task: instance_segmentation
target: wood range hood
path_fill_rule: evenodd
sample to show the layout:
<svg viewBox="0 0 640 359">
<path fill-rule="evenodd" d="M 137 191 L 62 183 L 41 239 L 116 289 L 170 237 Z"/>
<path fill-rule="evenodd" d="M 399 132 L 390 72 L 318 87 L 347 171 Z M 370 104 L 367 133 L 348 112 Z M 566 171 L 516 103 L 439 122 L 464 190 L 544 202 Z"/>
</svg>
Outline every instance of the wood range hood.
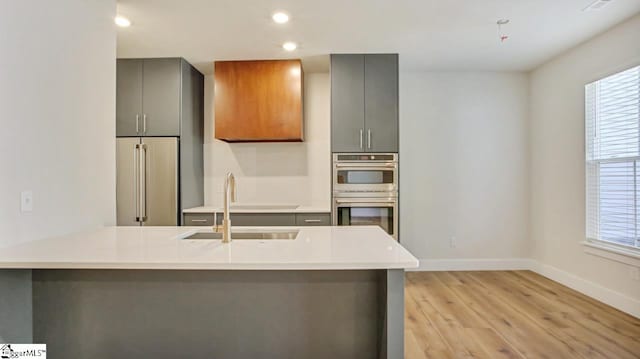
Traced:
<svg viewBox="0 0 640 359">
<path fill-rule="evenodd" d="M 290 60 L 215 61 L 214 65 L 215 91 L 215 138 L 229 142 L 282 142 L 303 141 L 303 77 L 301 60 Z"/>
</svg>

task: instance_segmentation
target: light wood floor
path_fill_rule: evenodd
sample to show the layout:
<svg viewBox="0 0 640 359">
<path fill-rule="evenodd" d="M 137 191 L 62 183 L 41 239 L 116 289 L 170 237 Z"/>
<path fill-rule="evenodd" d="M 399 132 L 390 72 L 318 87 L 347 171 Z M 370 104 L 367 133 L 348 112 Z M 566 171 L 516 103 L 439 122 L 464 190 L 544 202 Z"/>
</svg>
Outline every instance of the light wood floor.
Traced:
<svg viewBox="0 0 640 359">
<path fill-rule="evenodd" d="M 640 358 L 640 320 L 612 308 L 557 283 L 529 271 L 502 271 L 494 272 L 407 272 L 405 294 L 406 310 L 405 333 L 405 350 L 407 359 L 435 358 L 607 358 Z"/>
</svg>

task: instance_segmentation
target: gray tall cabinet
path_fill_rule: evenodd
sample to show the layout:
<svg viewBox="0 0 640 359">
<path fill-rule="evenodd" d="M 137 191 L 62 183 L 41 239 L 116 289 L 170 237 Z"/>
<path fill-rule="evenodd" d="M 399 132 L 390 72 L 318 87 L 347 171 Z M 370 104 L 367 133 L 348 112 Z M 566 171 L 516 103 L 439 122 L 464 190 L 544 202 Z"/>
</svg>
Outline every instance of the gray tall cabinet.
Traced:
<svg viewBox="0 0 640 359">
<path fill-rule="evenodd" d="M 178 139 L 178 200 L 177 223 L 181 222 L 182 209 L 201 206 L 204 201 L 203 143 L 204 139 L 204 75 L 182 58 L 146 58 L 142 59 L 117 59 L 116 128 L 116 137 L 173 137 Z"/>
<path fill-rule="evenodd" d="M 398 109 L 399 105 L 398 96 L 398 54 L 331 54 L 331 144 L 332 152 L 398 152 Z"/>
</svg>

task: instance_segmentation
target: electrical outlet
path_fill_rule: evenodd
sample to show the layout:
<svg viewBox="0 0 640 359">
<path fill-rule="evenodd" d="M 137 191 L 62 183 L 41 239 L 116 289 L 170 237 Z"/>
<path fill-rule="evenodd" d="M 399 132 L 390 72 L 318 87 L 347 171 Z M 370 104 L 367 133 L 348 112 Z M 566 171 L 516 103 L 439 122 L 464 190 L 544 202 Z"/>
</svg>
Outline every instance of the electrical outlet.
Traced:
<svg viewBox="0 0 640 359">
<path fill-rule="evenodd" d="M 21 192 L 21 211 L 24 212 L 32 212 L 33 210 L 33 192 L 30 190 L 26 190 Z"/>
<path fill-rule="evenodd" d="M 631 266 L 629 271 L 632 279 L 638 281 L 640 281 L 640 267 Z"/>
<path fill-rule="evenodd" d="M 457 246 L 457 238 L 455 236 L 451 236 L 450 239 L 450 247 L 452 248 L 456 248 Z"/>
</svg>

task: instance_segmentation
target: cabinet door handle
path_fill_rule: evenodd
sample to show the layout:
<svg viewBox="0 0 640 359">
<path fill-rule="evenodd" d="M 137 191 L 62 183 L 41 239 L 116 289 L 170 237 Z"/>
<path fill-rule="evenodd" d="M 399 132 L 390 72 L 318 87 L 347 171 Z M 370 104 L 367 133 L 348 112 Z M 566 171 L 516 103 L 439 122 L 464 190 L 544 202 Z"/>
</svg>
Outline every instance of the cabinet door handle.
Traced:
<svg viewBox="0 0 640 359">
<path fill-rule="evenodd" d="M 147 218 L 146 197 L 147 193 L 146 188 L 146 169 L 147 161 L 146 144 L 139 144 L 140 162 L 140 180 L 139 178 L 140 186 L 140 212 L 141 222 L 146 222 Z"/>
<path fill-rule="evenodd" d="M 360 129 L 359 134 L 360 132 L 360 140 L 359 145 L 361 150 L 363 147 L 363 129 Z"/>
<path fill-rule="evenodd" d="M 367 148 L 370 149 L 371 149 L 371 131 L 372 130 L 368 129 L 367 134 Z"/>
<path fill-rule="evenodd" d="M 135 144 L 133 152 L 133 160 L 134 166 L 137 170 L 134 170 L 134 187 L 135 208 L 135 212 L 136 222 L 140 222 L 140 195 L 139 184 L 140 186 L 139 177 L 139 168 L 140 170 L 139 161 L 140 160 L 139 153 L 139 144 Z"/>
<path fill-rule="evenodd" d="M 320 219 L 305 219 L 304 222 L 307 223 L 320 223 L 323 221 Z"/>
<path fill-rule="evenodd" d="M 191 219 L 191 222 L 204 223 L 208 222 L 207 221 L 206 219 Z"/>
<path fill-rule="evenodd" d="M 136 114 L 136 133 L 140 132 L 139 131 L 139 114 Z"/>
<path fill-rule="evenodd" d="M 146 114 L 143 114 L 143 133 L 146 133 L 146 128 L 147 128 L 146 124 L 146 120 L 147 116 Z"/>
</svg>

